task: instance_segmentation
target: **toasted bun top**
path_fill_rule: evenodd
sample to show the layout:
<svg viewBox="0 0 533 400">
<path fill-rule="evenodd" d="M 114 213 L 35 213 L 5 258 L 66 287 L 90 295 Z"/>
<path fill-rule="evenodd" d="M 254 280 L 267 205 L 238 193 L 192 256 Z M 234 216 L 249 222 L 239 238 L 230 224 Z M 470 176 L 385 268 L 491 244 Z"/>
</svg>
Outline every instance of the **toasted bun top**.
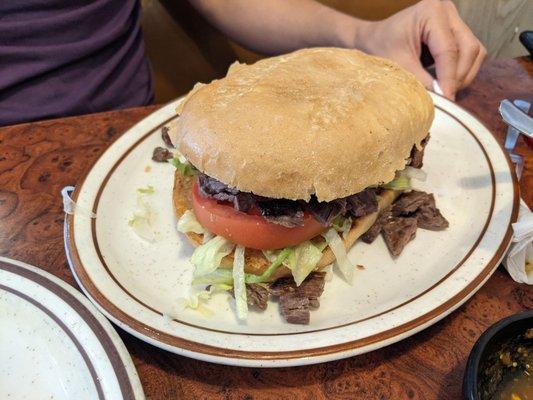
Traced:
<svg viewBox="0 0 533 400">
<path fill-rule="evenodd" d="M 179 151 L 199 170 L 239 190 L 273 198 L 300 199 L 307 200 L 315 193 L 319 201 L 328 201 L 357 193 L 369 186 L 392 180 L 397 170 L 403 169 L 414 145 L 418 145 L 427 134 L 434 115 L 433 103 L 427 92 L 415 77 L 391 61 L 367 55 L 355 50 L 332 48 L 312 48 L 262 60 L 252 65 L 232 64 L 226 77 L 206 85 L 197 85 L 186 98 L 178 111 L 180 116 L 170 129 L 170 134 Z"/>
</svg>

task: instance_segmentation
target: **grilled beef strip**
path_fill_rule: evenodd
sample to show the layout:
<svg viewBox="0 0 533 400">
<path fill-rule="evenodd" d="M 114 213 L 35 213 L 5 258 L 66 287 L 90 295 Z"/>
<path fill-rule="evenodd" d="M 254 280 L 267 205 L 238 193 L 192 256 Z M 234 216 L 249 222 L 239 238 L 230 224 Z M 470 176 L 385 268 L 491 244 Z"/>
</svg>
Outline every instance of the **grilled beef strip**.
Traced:
<svg viewBox="0 0 533 400">
<path fill-rule="evenodd" d="M 296 286 L 296 284 L 292 278 L 281 278 L 270 285 L 269 290 L 272 295 L 279 296 L 280 307 L 281 313 L 289 323 L 302 324 L 309 324 L 310 314 L 309 308 L 319 308 L 319 299 L 324 289 L 325 277 L 325 272 L 313 272 L 302 282 L 300 286 Z"/>
<path fill-rule="evenodd" d="M 304 211 L 308 211 L 325 227 L 330 225 L 332 220 L 339 215 L 346 215 L 354 217 L 359 217 L 377 211 L 377 205 L 376 189 L 367 189 L 357 194 L 329 202 L 318 202 L 314 196 L 309 202 L 267 198 L 249 193 L 240 192 L 236 189 L 230 187 L 219 181 L 204 174 L 199 174 L 199 187 L 201 196 L 213 198 L 217 200 L 233 203 L 235 210 L 247 212 L 255 206 L 260 210 L 262 216 L 271 222 L 288 227 L 303 226 Z"/>
<path fill-rule="evenodd" d="M 298 287 L 291 277 L 281 278 L 270 284 L 268 289 L 270 293 L 275 296 L 281 296 L 287 293 L 297 293 L 298 295 L 310 298 L 319 298 L 323 291 L 325 282 L 325 272 L 312 272 Z"/>
<path fill-rule="evenodd" d="M 435 207 L 424 205 L 415 213 L 417 220 L 417 225 L 419 228 L 436 231 L 446 229 L 449 225 L 449 223 L 444 217 L 441 213 L 440 210 Z"/>
<path fill-rule="evenodd" d="M 235 210 L 243 212 L 247 212 L 251 210 L 255 204 L 255 201 L 252 194 L 248 193 L 240 192 L 233 196 L 235 197 L 232 200 Z"/>
<path fill-rule="evenodd" d="M 371 243 L 381 232 L 390 251 L 393 256 L 398 256 L 409 241 L 413 239 L 417 228 L 436 230 L 441 230 L 446 228 L 450 225 L 437 208 L 433 195 L 420 191 L 411 191 L 400 196 L 392 206 L 382 212 L 370 229 L 362 236 L 362 240 L 367 243 Z"/>
<path fill-rule="evenodd" d="M 168 148 L 175 148 L 175 147 L 171 141 L 169 135 L 169 127 L 165 126 L 164 125 L 161 129 L 161 133 L 162 139 L 165 144 Z"/>
<path fill-rule="evenodd" d="M 430 136 L 429 134 L 422 140 L 421 145 L 421 150 L 417 149 L 416 145 L 412 148 L 410 156 L 411 161 L 409 165 L 415 168 L 419 169 L 423 167 L 423 160 L 425 148 L 429 140 Z"/>
<path fill-rule="evenodd" d="M 306 297 L 301 297 L 294 293 L 288 293 L 280 297 L 280 310 L 282 315 L 287 322 L 294 324 L 309 324 L 310 320 L 309 303 L 309 299 Z"/>
<path fill-rule="evenodd" d="M 399 199 L 397 199 L 392 208 L 392 212 L 394 216 L 408 216 L 414 213 L 421 207 L 425 205 L 435 207 L 435 203 L 433 195 L 420 191 L 413 190 L 413 191 L 406 193 L 402 194 Z"/>
<path fill-rule="evenodd" d="M 297 286 L 292 277 L 281 278 L 270 284 L 246 284 L 247 302 L 249 306 L 257 307 L 261 310 L 267 310 L 269 294 L 279 298 L 280 310 L 285 320 L 290 323 L 301 324 L 308 324 L 310 319 L 310 308 L 319 308 L 319 298 L 323 292 L 325 283 L 325 272 L 313 272 L 302 282 L 300 286 Z M 234 298 L 234 292 L 232 288 L 230 292 Z"/>
<path fill-rule="evenodd" d="M 302 226 L 304 222 L 304 214 L 300 202 L 280 199 L 274 200 L 256 200 L 256 204 L 260 211 L 262 216 L 267 220 L 274 223 L 290 228 L 297 226 Z"/>
<path fill-rule="evenodd" d="M 306 204 L 306 208 L 313 216 L 319 223 L 325 226 L 329 226 L 333 220 L 339 215 L 342 215 L 346 213 L 346 199 L 339 199 L 334 201 L 326 202 L 318 202 L 315 196 L 313 196 L 310 201 L 310 202 Z"/>
<path fill-rule="evenodd" d="M 261 284 L 247 284 L 246 286 L 247 298 L 247 302 L 250 306 L 254 306 L 262 310 L 266 310 L 269 294 L 268 288 Z"/>
<path fill-rule="evenodd" d="M 256 307 L 261 310 L 266 310 L 268 305 L 269 292 L 267 284 L 259 284 L 253 283 L 251 284 L 246 284 L 247 304 L 252 307 Z M 229 290 L 230 295 L 235 298 L 234 290 L 233 288 Z"/>
<path fill-rule="evenodd" d="M 200 193 L 202 195 L 205 197 L 211 197 L 221 201 L 233 201 L 231 196 L 235 196 L 239 192 L 237 189 L 231 188 L 225 184 L 219 181 L 204 174 L 200 173 L 198 176 L 198 181 Z"/>
<path fill-rule="evenodd" d="M 441 230 L 446 228 L 450 225 L 436 206 L 436 203 L 433 194 L 429 194 L 421 191 L 413 191 L 402 195 L 393 206 L 393 215 L 398 216 L 402 216 L 415 217 L 417 220 L 417 226 L 423 229 L 434 230 Z"/>
<path fill-rule="evenodd" d="M 346 198 L 347 204 L 347 213 L 353 217 L 361 217 L 372 213 L 378 210 L 378 204 L 376 194 L 376 189 L 368 188 L 354 195 L 350 196 Z"/>
<path fill-rule="evenodd" d="M 270 294 L 274 296 L 280 296 L 286 293 L 293 293 L 296 289 L 296 285 L 293 279 L 289 277 L 285 277 L 278 279 L 274 282 L 269 285 L 268 289 Z"/>
<path fill-rule="evenodd" d="M 383 227 L 387 221 L 392 215 L 391 208 L 393 207 L 389 206 L 380 213 L 378 217 L 374 223 L 361 237 L 362 241 L 370 245 L 379 235 L 382 231 Z"/>
<path fill-rule="evenodd" d="M 161 147 L 155 147 L 153 151 L 152 160 L 156 162 L 168 162 L 166 161 L 173 158 L 173 156 L 172 152 L 165 148 Z"/>
<path fill-rule="evenodd" d="M 406 244 L 415 238 L 417 226 L 417 219 L 412 217 L 392 217 L 383 227 L 383 236 L 386 244 L 393 257 L 397 257 L 403 250 Z"/>
</svg>

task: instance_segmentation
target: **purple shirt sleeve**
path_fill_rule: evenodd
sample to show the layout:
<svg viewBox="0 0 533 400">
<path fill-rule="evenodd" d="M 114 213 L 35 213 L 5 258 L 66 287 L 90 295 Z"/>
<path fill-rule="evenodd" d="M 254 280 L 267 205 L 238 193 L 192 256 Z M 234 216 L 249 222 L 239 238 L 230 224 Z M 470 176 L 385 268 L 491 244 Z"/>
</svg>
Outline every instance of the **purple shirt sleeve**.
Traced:
<svg viewBox="0 0 533 400">
<path fill-rule="evenodd" d="M 149 104 L 153 99 L 153 93 L 149 63 L 145 56 L 140 23 L 140 5 L 138 0 L 19 0 L 15 1 L 0 1 L 0 126 L 22 122 L 71 115 L 75 115 Z"/>
</svg>

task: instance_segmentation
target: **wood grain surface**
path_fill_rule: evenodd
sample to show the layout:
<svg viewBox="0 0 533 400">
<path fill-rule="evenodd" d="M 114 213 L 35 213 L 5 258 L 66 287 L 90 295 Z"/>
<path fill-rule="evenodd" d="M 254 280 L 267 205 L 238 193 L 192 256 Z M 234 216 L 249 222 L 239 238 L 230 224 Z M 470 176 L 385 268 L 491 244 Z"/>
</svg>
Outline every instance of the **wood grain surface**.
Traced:
<svg viewBox="0 0 533 400">
<path fill-rule="evenodd" d="M 293 399 L 459 399 L 465 361 L 474 342 L 489 325 L 506 316 L 533 307 L 533 290 L 526 285 L 514 283 L 501 267 L 472 299 L 447 318 L 409 339 L 362 356 L 313 366 L 277 369 L 254 369 L 220 366 L 181 357 L 153 347 L 119 330 L 136 366 L 148 399 Z M 147 107 L 0 128 L 0 254 L 39 266 L 77 287 L 67 264 L 63 246 L 63 217 L 60 190 L 64 185 L 74 185 L 91 166 L 106 147 L 128 128 L 158 107 Z M 458 102 L 479 117 L 502 141 L 506 128 L 497 115 L 497 105 L 502 98 L 525 98 L 533 102 L 533 63 L 527 59 L 492 61 L 486 64 L 474 84 L 458 97 Z M 525 172 L 521 182 L 522 193 L 529 205 L 533 206 L 533 151 L 520 139 L 519 150 L 526 158 Z"/>
</svg>

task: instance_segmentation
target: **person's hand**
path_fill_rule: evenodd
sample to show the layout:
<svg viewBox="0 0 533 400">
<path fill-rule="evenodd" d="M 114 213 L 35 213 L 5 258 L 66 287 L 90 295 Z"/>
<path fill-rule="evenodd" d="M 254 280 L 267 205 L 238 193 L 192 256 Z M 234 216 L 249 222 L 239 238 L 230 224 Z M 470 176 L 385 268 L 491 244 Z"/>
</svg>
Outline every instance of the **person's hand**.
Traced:
<svg viewBox="0 0 533 400">
<path fill-rule="evenodd" d="M 391 59 L 399 64 L 415 75 L 428 88 L 432 88 L 433 77 L 424 69 L 420 61 L 422 43 L 427 45 L 435 61 L 437 80 L 445 96 L 453 100 L 457 91 L 469 85 L 475 77 L 486 54 L 485 48 L 459 16 L 454 4 L 450 1 L 428 0 L 424 0 L 382 21 L 368 22 L 359 27 L 353 46 L 369 53 Z"/>
</svg>

